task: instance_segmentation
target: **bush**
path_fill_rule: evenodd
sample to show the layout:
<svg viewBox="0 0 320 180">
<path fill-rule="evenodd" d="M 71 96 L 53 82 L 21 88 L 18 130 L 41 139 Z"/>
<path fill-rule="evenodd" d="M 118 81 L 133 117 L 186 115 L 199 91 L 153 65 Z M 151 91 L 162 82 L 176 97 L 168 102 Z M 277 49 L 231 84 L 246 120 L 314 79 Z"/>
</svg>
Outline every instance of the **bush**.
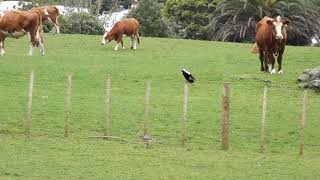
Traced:
<svg viewBox="0 0 320 180">
<path fill-rule="evenodd" d="M 208 26 L 211 14 L 215 9 L 218 0 L 189 0 L 185 1 L 177 0 L 167 0 L 165 4 L 164 10 L 164 14 L 170 21 L 170 27 L 179 38 L 202 39 L 207 39 L 208 35 Z"/>
<path fill-rule="evenodd" d="M 128 13 L 128 17 L 132 17 L 137 19 L 140 23 L 140 33 L 144 36 L 165 37 L 169 36 L 169 30 L 167 21 L 162 17 L 162 5 L 157 2 L 158 1 L 152 0 L 142 0 L 139 2 L 139 6 L 135 10 L 131 10 L 129 14 Z"/>
<path fill-rule="evenodd" d="M 47 21 L 46 20 L 43 24 L 43 31 L 46 33 L 48 33 L 52 31 L 52 27 L 53 27 L 51 22 Z"/>
<path fill-rule="evenodd" d="M 68 16 L 60 16 L 59 23 L 60 29 L 62 33 L 77 34 L 75 33 L 84 34 L 89 34 L 93 35 L 102 34 L 104 31 L 102 23 L 99 22 L 96 17 L 88 13 L 84 13 L 82 12 L 80 13 L 73 13 Z"/>
</svg>

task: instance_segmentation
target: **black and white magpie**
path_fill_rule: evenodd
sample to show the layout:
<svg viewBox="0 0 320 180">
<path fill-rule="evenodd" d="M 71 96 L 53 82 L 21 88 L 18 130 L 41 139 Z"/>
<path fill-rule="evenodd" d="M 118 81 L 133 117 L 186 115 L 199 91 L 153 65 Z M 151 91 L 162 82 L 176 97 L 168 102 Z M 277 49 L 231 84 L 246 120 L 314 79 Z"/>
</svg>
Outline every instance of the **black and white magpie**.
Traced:
<svg viewBox="0 0 320 180">
<path fill-rule="evenodd" d="M 184 77 L 188 83 L 194 83 L 196 79 L 195 79 L 191 73 L 185 69 L 182 69 L 181 71 Z"/>
</svg>

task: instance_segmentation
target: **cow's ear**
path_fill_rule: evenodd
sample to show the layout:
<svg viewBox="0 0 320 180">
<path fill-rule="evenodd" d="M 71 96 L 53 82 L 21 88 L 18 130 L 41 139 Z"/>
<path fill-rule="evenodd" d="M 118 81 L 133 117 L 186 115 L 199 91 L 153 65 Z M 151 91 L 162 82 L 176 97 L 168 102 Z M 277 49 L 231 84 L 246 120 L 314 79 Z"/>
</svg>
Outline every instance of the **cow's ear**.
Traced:
<svg viewBox="0 0 320 180">
<path fill-rule="evenodd" d="M 273 20 L 268 20 L 265 22 L 269 25 L 273 25 Z"/>
<path fill-rule="evenodd" d="M 283 24 L 286 25 L 290 25 L 290 21 L 288 20 L 284 20 Z"/>
</svg>

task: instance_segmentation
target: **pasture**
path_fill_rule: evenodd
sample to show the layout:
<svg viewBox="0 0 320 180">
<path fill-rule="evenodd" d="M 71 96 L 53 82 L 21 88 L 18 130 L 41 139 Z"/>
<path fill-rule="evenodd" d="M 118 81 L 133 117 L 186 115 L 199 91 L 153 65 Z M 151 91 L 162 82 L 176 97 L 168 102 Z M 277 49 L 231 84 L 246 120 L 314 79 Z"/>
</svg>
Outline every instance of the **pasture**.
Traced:
<svg viewBox="0 0 320 180">
<path fill-rule="evenodd" d="M 0 59 L 0 179 L 124 179 L 262 179 L 315 179 L 320 176 L 320 95 L 310 91 L 305 132 L 305 156 L 299 156 L 299 133 L 302 105 L 303 91 L 297 87 L 296 79 L 305 69 L 320 66 L 320 48 L 287 46 L 283 60 L 283 75 L 273 75 L 261 73 L 258 57 L 250 53 L 253 44 L 244 44 L 170 39 L 148 38 L 141 37 L 141 44 L 136 51 L 129 50 L 129 37 L 125 41 L 126 50 L 112 51 L 116 43 L 106 46 L 100 46 L 101 36 L 67 35 L 57 35 L 45 34 L 46 55 L 42 57 L 36 48 L 33 57 L 27 56 L 28 46 L 26 37 L 17 40 L 8 38 L 5 45 L 7 54 Z M 105 83 L 107 76 L 111 76 L 110 119 L 110 134 L 132 141 L 142 141 L 143 132 L 144 102 L 146 80 L 151 79 L 150 116 L 150 133 L 157 139 L 148 150 L 144 145 L 98 139 L 87 137 L 103 134 Z M 230 82 L 231 93 L 230 100 L 230 150 L 226 151 L 221 150 L 220 130 L 221 126 L 221 97 L 222 85 L 224 81 Z M 197 80 L 190 88 L 189 97 L 187 133 L 188 138 L 185 146 L 180 145 L 180 122 L 182 107 L 184 80 L 180 71 L 184 67 L 192 72 Z M 34 68 L 35 74 L 31 137 L 25 138 L 23 123 L 26 117 L 29 74 Z M 267 110 L 267 144 L 265 154 L 259 154 L 260 131 L 263 89 L 267 82 L 269 88 Z M 68 138 L 64 138 L 63 133 L 65 110 L 67 74 L 73 74 L 72 99 L 72 110 L 70 118 L 70 133 Z"/>
</svg>

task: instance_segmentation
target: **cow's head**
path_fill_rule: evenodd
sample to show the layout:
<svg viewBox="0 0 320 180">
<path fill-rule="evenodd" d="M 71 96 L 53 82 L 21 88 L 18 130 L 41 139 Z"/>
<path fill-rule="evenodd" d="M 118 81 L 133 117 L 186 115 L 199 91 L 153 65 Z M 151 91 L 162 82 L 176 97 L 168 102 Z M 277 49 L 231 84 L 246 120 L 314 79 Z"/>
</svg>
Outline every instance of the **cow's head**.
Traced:
<svg viewBox="0 0 320 180">
<path fill-rule="evenodd" d="M 281 18 L 281 16 L 277 16 L 277 18 L 275 19 L 271 19 L 266 21 L 268 25 L 272 26 L 273 28 L 273 36 L 274 36 L 276 40 L 282 40 L 284 37 L 282 32 L 283 32 L 284 25 L 289 25 L 290 23 L 290 21 L 287 21 Z"/>
<path fill-rule="evenodd" d="M 60 32 L 58 24 L 59 10 L 54 6 L 49 6 L 43 9 L 44 15 L 46 18 L 47 19 L 52 22 L 55 27 L 57 31 L 57 33 L 61 33 Z"/>
<path fill-rule="evenodd" d="M 101 44 L 104 45 L 105 45 L 112 41 L 115 37 L 114 35 L 109 33 L 109 28 L 108 30 L 105 26 L 105 32 L 102 39 Z"/>
</svg>

